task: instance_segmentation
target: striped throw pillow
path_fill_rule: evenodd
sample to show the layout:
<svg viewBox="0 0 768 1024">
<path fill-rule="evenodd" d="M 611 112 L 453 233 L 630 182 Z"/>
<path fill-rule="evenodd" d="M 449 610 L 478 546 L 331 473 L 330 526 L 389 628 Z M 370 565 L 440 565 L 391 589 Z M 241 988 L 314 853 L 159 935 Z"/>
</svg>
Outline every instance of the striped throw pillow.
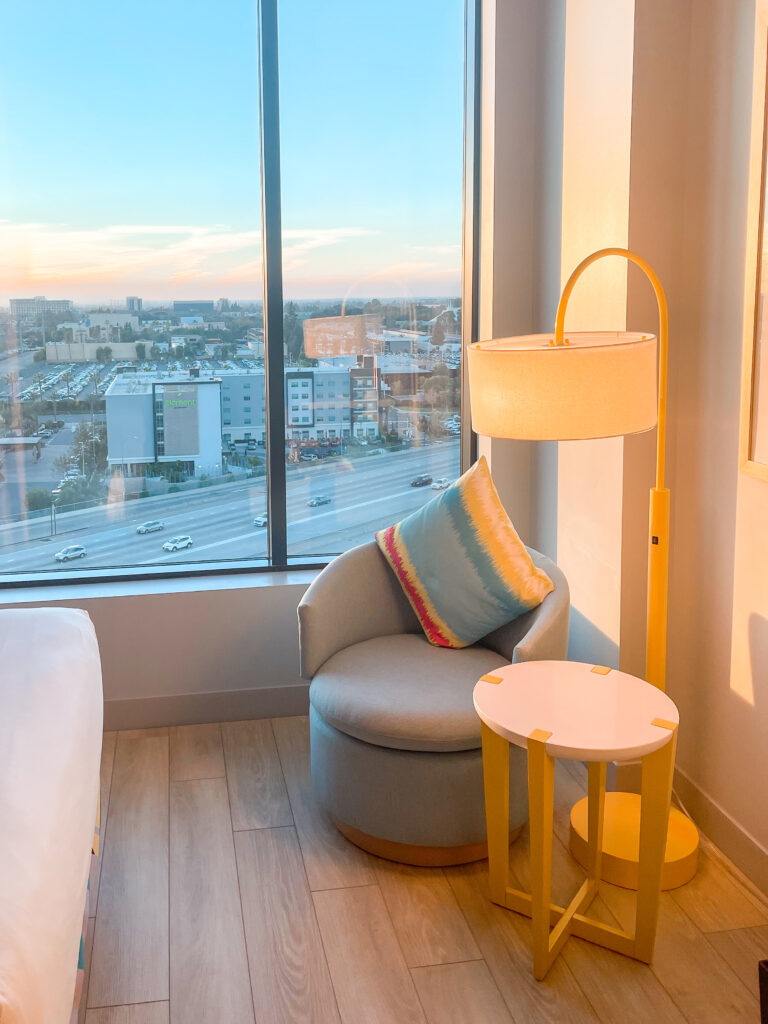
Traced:
<svg viewBox="0 0 768 1024">
<path fill-rule="evenodd" d="M 534 565 L 500 501 L 484 456 L 480 458 L 458 481 L 397 524 L 376 533 L 376 541 L 398 579 L 413 608 L 429 641 L 436 646 L 459 648 L 469 646 L 487 634 L 540 604 L 554 588 L 548 576 Z"/>
</svg>

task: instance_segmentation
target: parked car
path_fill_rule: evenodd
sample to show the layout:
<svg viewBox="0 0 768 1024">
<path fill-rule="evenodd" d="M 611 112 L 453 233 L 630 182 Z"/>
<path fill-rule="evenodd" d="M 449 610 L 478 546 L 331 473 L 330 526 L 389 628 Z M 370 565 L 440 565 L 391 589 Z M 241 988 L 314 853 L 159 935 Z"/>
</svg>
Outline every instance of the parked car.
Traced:
<svg viewBox="0 0 768 1024">
<path fill-rule="evenodd" d="M 254 517 L 253 524 L 258 527 L 266 527 L 268 524 L 268 514 L 265 512 Z"/>
<path fill-rule="evenodd" d="M 323 495 L 319 495 L 312 498 L 307 502 L 308 507 L 315 507 L 331 503 L 332 499 L 330 496 Z"/>
<path fill-rule="evenodd" d="M 187 535 L 181 535 L 170 539 L 163 544 L 163 550 L 172 552 L 191 547 L 193 542 L 191 536 Z"/>
<path fill-rule="evenodd" d="M 81 545 L 70 545 L 63 548 L 55 554 L 55 560 L 58 562 L 63 562 L 78 558 L 86 557 L 87 551 L 85 547 Z"/>
<path fill-rule="evenodd" d="M 445 489 L 449 486 L 451 482 L 449 478 L 443 477 L 437 479 L 433 481 L 431 485 L 431 489 L 436 490 L 441 490 Z"/>
<path fill-rule="evenodd" d="M 136 529 L 137 534 L 145 534 L 162 530 L 164 529 L 164 525 L 163 521 L 157 520 L 148 521 L 138 526 Z"/>
<path fill-rule="evenodd" d="M 305 453 L 300 455 L 300 461 L 307 462 L 313 462 L 318 461 L 318 455 L 311 453 Z"/>
<path fill-rule="evenodd" d="M 415 487 L 423 487 L 428 486 L 432 484 L 432 477 L 427 474 L 422 474 L 412 479 L 410 486 Z"/>
</svg>

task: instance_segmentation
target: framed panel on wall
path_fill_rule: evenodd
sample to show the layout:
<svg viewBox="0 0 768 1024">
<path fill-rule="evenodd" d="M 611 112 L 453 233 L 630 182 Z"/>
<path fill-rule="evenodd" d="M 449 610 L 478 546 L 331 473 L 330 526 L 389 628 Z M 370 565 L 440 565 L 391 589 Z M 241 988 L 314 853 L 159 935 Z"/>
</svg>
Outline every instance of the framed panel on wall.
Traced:
<svg viewBox="0 0 768 1024">
<path fill-rule="evenodd" d="M 768 0 L 758 0 L 756 21 L 749 192 L 748 197 L 747 247 L 745 269 L 745 299 L 740 446 L 740 468 L 748 474 L 768 480 L 768 234 L 765 223 L 768 183 L 768 170 L 766 160 L 768 146 Z"/>
</svg>

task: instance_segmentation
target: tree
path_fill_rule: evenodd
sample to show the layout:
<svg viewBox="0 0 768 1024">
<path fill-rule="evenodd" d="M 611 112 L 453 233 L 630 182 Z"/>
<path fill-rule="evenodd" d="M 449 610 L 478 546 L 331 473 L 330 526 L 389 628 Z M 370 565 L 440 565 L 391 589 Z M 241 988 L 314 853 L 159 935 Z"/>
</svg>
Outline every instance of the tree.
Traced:
<svg viewBox="0 0 768 1024">
<path fill-rule="evenodd" d="M 104 348 L 101 346 L 97 347 L 95 355 L 97 362 L 101 364 L 105 362 L 104 352 Z"/>
<path fill-rule="evenodd" d="M 74 376 L 71 371 L 67 371 L 63 374 L 62 379 L 66 386 L 67 398 L 69 400 L 71 396 L 70 393 L 70 389 L 71 385 L 74 381 Z"/>
<path fill-rule="evenodd" d="M 67 481 L 63 484 L 55 502 L 56 506 L 63 506 L 88 502 L 103 497 L 106 492 L 106 485 L 100 480 L 96 478 L 84 480 L 80 479 Z"/>
<path fill-rule="evenodd" d="M 89 398 L 91 415 L 91 419 L 93 422 L 94 408 L 94 401 L 98 394 L 98 387 L 101 375 L 100 370 L 94 369 L 89 375 L 88 380 L 91 385 L 91 392 Z"/>
<path fill-rule="evenodd" d="M 302 322 L 298 315 L 294 302 L 288 302 L 284 309 L 283 341 L 290 362 L 297 362 L 303 348 L 303 331 Z"/>
<path fill-rule="evenodd" d="M 39 398 L 42 402 L 43 394 L 43 384 L 45 381 L 45 375 L 41 373 L 36 373 L 33 379 L 35 385 L 38 391 Z"/>
<path fill-rule="evenodd" d="M 103 351 L 104 353 L 104 362 L 107 363 L 112 361 L 113 355 L 113 349 L 109 346 L 105 346 Z"/>
<path fill-rule="evenodd" d="M 25 500 L 25 504 L 28 511 L 34 511 L 49 508 L 52 502 L 52 496 L 49 490 L 42 488 L 32 488 L 26 491 Z"/>
<path fill-rule="evenodd" d="M 422 388 L 426 400 L 433 409 L 442 407 L 446 409 L 448 396 L 451 389 L 451 383 L 450 378 L 442 375 L 437 375 L 423 379 Z"/>
<path fill-rule="evenodd" d="M 146 345 L 142 342 L 137 342 L 135 347 L 136 349 L 136 357 L 138 361 L 143 362 L 146 360 Z"/>
<path fill-rule="evenodd" d="M 443 322 L 444 318 L 442 316 L 433 323 L 431 339 L 433 346 L 438 346 L 442 345 L 445 339 L 446 332 L 446 328 Z"/>
<path fill-rule="evenodd" d="M 153 343 L 150 349 L 150 358 L 154 361 L 160 361 L 163 357 L 163 351 L 157 343 Z"/>
</svg>

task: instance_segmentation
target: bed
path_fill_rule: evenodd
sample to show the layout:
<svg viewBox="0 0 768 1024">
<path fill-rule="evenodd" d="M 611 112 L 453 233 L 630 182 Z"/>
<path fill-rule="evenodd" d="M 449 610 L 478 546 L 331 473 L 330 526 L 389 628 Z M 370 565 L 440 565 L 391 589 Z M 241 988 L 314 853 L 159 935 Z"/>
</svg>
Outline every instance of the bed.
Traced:
<svg viewBox="0 0 768 1024">
<path fill-rule="evenodd" d="M 93 625 L 85 612 L 66 608 L 0 609 L 0 870 L 0 1024 L 69 1024 L 78 984 L 82 982 L 82 935 L 98 805 L 102 720 L 102 692 L 99 654 Z"/>
</svg>

